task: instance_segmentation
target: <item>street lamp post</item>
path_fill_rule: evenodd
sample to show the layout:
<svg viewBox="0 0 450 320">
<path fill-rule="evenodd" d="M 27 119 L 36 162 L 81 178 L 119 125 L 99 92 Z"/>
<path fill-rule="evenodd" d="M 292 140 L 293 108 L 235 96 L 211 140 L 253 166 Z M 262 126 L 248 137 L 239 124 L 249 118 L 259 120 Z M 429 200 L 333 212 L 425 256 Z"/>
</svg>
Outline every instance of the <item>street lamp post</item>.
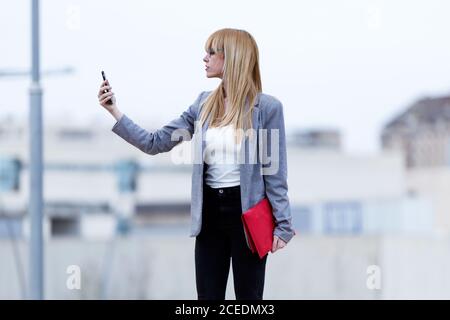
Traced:
<svg viewBox="0 0 450 320">
<path fill-rule="evenodd" d="M 39 44 L 39 0 L 32 0 L 32 21 L 31 25 L 32 41 L 32 80 L 29 93 L 30 97 L 30 179 L 29 208 L 29 212 L 31 224 L 30 245 L 29 244 L 30 251 L 29 278 L 30 284 L 29 298 L 35 300 L 39 300 L 43 299 L 43 234 L 42 226 L 43 216 L 43 190 L 42 139 L 42 89 L 40 85 Z"/>
</svg>

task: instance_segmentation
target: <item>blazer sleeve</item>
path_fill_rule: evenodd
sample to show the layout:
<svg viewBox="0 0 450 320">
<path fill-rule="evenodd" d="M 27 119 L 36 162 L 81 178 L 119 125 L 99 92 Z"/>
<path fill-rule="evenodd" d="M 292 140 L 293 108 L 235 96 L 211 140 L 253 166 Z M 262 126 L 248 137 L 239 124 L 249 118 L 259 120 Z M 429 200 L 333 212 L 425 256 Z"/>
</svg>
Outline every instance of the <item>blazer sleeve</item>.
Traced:
<svg viewBox="0 0 450 320">
<path fill-rule="evenodd" d="M 274 234 L 287 243 L 295 234 L 292 224 L 292 217 L 288 194 L 287 175 L 287 157 L 283 106 L 281 102 L 277 100 L 273 100 L 268 106 L 266 116 L 265 124 L 263 129 L 267 129 L 267 134 L 263 141 L 263 155 L 266 154 L 270 161 L 263 161 L 261 170 L 264 178 L 266 195 L 271 204 L 275 221 L 275 227 Z M 266 165 L 269 167 L 264 167 Z"/>
<path fill-rule="evenodd" d="M 116 123 L 113 127 L 112 131 L 129 143 L 146 153 L 152 155 L 169 151 L 178 144 L 183 141 L 187 141 L 191 140 L 194 133 L 194 125 L 197 115 L 197 113 L 202 96 L 204 92 L 202 92 L 188 109 L 182 113 L 179 117 L 171 121 L 160 129 L 150 132 L 144 129 L 134 122 L 124 114 Z"/>
</svg>

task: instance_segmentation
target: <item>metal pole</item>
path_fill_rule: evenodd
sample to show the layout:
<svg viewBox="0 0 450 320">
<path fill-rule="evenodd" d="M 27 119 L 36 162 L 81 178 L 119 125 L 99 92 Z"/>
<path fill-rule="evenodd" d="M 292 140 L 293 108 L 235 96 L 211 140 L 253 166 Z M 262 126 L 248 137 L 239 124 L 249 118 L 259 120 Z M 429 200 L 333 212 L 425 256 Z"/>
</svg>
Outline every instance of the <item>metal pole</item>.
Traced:
<svg viewBox="0 0 450 320">
<path fill-rule="evenodd" d="M 29 93 L 30 97 L 30 178 L 29 211 L 31 224 L 30 245 L 30 254 L 29 277 L 30 285 L 29 298 L 35 300 L 39 300 L 43 299 L 43 247 L 42 212 L 43 210 L 42 165 L 42 90 L 40 84 L 39 45 L 39 0 L 32 0 L 32 21 L 31 25 L 32 41 L 32 80 Z"/>
</svg>

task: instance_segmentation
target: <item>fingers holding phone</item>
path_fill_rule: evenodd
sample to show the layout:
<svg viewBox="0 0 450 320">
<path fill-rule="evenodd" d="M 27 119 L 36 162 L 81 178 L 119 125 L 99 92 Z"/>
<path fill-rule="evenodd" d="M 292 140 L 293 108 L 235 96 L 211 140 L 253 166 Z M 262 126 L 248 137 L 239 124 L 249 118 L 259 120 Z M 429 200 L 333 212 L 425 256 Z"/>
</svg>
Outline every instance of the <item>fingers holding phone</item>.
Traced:
<svg viewBox="0 0 450 320">
<path fill-rule="evenodd" d="M 109 83 L 109 82 L 106 78 L 104 73 L 102 70 L 103 81 L 101 84 L 98 94 L 98 98 L 100 105 L 110 112 L 112 112 L 116 106 L 116 100 L 114 94 L 111 90 L 112 88 Z"/>
<path fill-rule="evenodd" d="M 113 117 L 118 121 L 122 118 L 123 115 L 116 105 L 116 100 L 114 94 L 111 90 L 112 88 L 109 83 L 109 82 L 106 78 L 105 74 L 102 70 L 103 83 L 102 81 L 98 94 L 98 97 L 100 105 L 110 112 Z"/>
<path fill-rule="evenodd" d="M 111 90 L 112 88 L 107 81 L 104 81 L 101 85 L 101 86 L 98 93 L 99 104 L 109 111 L 111 111 L 115 105 L 116 104 L 116 100 L 115 99 L 114 94 Z"/>
</svg>

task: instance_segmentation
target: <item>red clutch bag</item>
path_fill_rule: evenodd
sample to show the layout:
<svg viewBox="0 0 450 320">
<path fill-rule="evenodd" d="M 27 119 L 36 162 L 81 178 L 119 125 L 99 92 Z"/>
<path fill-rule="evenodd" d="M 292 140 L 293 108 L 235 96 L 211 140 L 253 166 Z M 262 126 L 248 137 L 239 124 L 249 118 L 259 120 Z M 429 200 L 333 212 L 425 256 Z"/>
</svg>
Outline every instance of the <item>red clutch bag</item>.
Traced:
<svg viewBox="0 0 450 320">
<path fill-rule="evenodd" d="M 246 211 L 241 215 L 247 240 L 250 248 L 253 253 L 256 251 L 261 259 L 272 249 L 273 241 L 273 234 L 275 226 L 275 222 L 269 200 L 265 197 L 254 206 Z"/>
</svg>

